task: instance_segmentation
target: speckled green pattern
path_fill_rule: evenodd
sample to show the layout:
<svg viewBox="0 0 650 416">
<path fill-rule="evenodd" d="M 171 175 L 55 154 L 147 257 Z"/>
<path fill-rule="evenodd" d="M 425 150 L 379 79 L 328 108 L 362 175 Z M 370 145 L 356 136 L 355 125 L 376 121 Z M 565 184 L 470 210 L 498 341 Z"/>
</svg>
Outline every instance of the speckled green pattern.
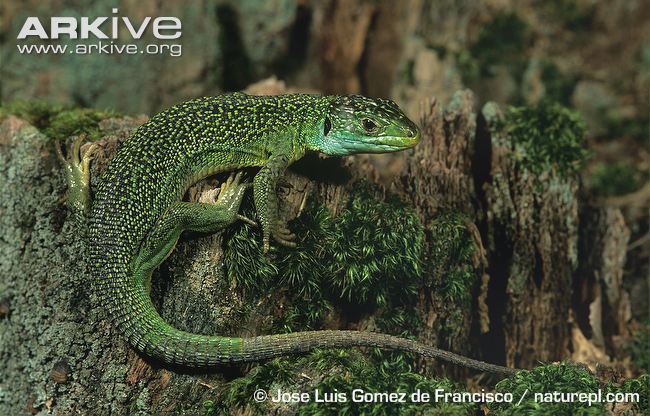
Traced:
<svg viewBox="0 0 650 416">
<path fill-rule="evenodd" d="M 120 149 L 101 179 L 91 212 L 89 230 L 90 260 L 102 306 L 107 308 L 113 321 L 134 347 L 165 362 L 191 366 L 209 366 L 221 363 L 259 360 L 286 354 L 304 352 L 320 347 L 374 346 L 408 350 L 488 371 L 505 372 L 510 370 L 461 357 L 404 339 L 381 334 L 346 331 L 319 331 L 263 336 L 245 339 L 191 334 L 177 330 L 163 321 L 152 305 L 148 291 L 151 274 L 173 248 L 182 230 L 218 231 L 234 222 L 245 186 L 238 176 L 216 204 L 196 204 L 179 202 L 187 188 L 201 178 L 214 173 L 249 167 L 261 167 L 253 182 L 256 211 L 263 230 L 265 249 L 271 237 L 281 244 L 292 245 L 293 236 L 278 219 L 276 185 L 285 168 L 310 150 L 332 155 L 393 152 L 414 146 L 420 139 L 419 130 L 392 101 L 369 99 L 361 96 L 325 97 L 310 95 L 290 95 L 274 97 L 257 97 L 239 94 L 192 100 L 160 113 L 138 129 Z"/>
</svg>

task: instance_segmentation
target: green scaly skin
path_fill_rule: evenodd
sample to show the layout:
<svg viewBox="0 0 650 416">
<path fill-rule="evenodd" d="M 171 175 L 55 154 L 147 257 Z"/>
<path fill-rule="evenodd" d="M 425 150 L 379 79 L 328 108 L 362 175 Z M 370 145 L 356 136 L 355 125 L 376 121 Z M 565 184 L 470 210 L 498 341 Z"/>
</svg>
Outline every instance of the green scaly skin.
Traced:
<svg viewBox="0 0 650 416">
<path fill-rule="evenodd" d="M 294 246 L 294 237 L 278 217 L 276 186 L 286 168 L 310 150 L 333 156 L 342 156 L 360 153 L 382 153 L 399 151 L 415 146 L 420 140 L 419 128 L 391 101 L 354 96 L 293 95 L 260 97 L 237 93 L 215 97 L 201 98 L 182 103 L 156 115 L 138 129 L 121 147 L 102 176 L 90 213 L 88 234 L 90 263 L 101 304 L 106 307 L 113 322 L 136 349 L 167 363 L 193 367 L 208 367 L 226 363 L 257 361 L 289 354 L 303 353 L 318 348 L 368 346 L 409 351 L 487 372 L 513 374 L 513 369 L 489 364 L 430 347 L 411 340 L 372 332 L 325 330 L 241 338 L 201 335 L 184 332 L 172 327 L 160 317 L 151 301 L 149 290 L 152 273 L 172 251 L 182 230 L 216 232 L 243 218 L 237 214 L 244 190 L 251 185 L 243 182 L 241 174 L 231 176 L 214 203 L 182 203 L 182 198 L 189 186 L 208 175 L 250 167 L 260 167 L 253 181 L 254 200 L 263 235 L 264 249 L 268 250 L 270 238 L 283 245 Z M 77 145 L 72 163 L 67 164 L 71 188 L 70 195 L 75 199 L 87 199 L 87 166 L 88 152 L 79 157 Z M 68 204 L 77 209 L 84 203 L 74 200 Z"/>
</svg>

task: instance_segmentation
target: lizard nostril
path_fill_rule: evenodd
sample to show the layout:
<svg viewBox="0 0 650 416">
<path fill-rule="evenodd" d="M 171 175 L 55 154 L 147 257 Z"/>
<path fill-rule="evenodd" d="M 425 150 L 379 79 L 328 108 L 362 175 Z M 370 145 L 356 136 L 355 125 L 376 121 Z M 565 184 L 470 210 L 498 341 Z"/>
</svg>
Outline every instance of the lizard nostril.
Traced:
<svg viewBox="0 0 650 416">
<path fill-rule="evenodd" d="M 415 132 L 412 128 L 408 128 L 406 133 L 407 133 L 408 138 L 409 137 L 413 137 L 415 136 Z"/>
</svg>

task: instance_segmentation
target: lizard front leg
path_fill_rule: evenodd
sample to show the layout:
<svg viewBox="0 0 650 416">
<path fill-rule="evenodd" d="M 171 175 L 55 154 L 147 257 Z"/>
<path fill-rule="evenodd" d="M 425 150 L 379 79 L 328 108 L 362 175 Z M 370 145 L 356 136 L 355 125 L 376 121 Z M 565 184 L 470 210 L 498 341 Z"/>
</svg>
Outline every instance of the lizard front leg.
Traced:
<svg viewBox="0 0 650 416">
<path fill-rule="evenodd" d="M 263 250 L 265 254 L 269 251 L 270 243 L 270 237 L 282 245 L 290 247 L 295 247 L 295 235 L 290 232 L 285 222 L 279 217 L 277 192 L 276 188 L 279 180 L 292 160 L 289 152 L 283 152 L 271 156 L 266 164 L 257 174 L 254 179 L 254 197 L 256 209 L 263 231 Z"/>
</svg>

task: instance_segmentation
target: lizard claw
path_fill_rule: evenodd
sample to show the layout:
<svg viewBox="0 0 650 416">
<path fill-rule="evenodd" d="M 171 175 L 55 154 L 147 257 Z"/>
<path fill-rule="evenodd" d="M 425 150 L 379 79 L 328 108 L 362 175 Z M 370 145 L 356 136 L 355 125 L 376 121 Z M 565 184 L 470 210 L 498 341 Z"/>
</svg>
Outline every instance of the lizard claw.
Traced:
<svg viewBox="0 0 650 416">
<path fill-rule="evenodd" d="M 87 213 L 90 203 L 89 189 L 90 187 L 90 164 L 98 147 L 96 143 L 91 143 L 86 147 L 82 149 L 82 143 L 86 138 L 86 134 L 80 134 L 73 143 L 67 158 L 64 155 L 60 143 L 55 142 L 55 150 L 58 158 L 64 167 L 66 172 L 66 179 L 68 186 L 67 204 L 70 210 L 76 215 L 83 216 Z"/>
<path fill-rule="evenodd" d="M 290 235 L 279 235 L 274 232 L 273 239 L 278 243 L 286 247 L 293 248 L 297 247 L 297 245 L 293 240 L 296 236 L 292 234 Z M 270 251 L 270 237 L 264 237 L 263 242 L 263 253 L 266 254 Z"/>
<path fill-rule="evenodd" d="M 275 241 L 282 245 L 286 247 L 292 248 L 296 248 L 297 244 L 293 241 L 290 241 L 295 238 L 295 235 L 291 234 L 291 235 L 285 237 L 281 237 L 278 235 L 274 235 L 273 237 Z"/>
<path fill-rule="evenodd" d="M 285 247 L 296 248 L 295 238 L 296 239 L 295 233 L 294 235 L 282 221 L 278 221 L 278 223 L 270 233 L 274 240 Z"/>
<path fill-rule="evenodd" d="M 243 179 L 244 174 L 241 171 L 230 175 L 226 181 L 222 183 L 218 191 L 218 195 L 213 203 L 228 206 L 234 203 L 240 204 L 244 192 L 252 185 L 250 182 L 244 182 Z"/>
<path fill-rule="evenodd" d="M 252 186 L 252 183 L 245 181 L 245 174 L 241 172 L 231 174 L 218 188 L 212 189 L 203 194 L 199 200 L 201 202 L 205 202 L 213 204 L 219 204 L 228 206 L 232 201 L 241 202 L 241 198 L 245 190 Z M 259 224 L 253 220 L 241 214 L 235 214 L 235 218 L 240 220 L 258 228 Z"/>
<path fill-rule="evenodd" d="M 286 247 L 293 248 L 297 247 L 297 244 L 293 241 L 296 237 L 295 234 L 288 232 L 282 232 L 274 231 L 269 235 L 265 235 L 263 239 L 263 253 L 266 254 L 270 251 L 270 238 L 272 237 L 275 241 L 281 245 Z"/>
</svg>

